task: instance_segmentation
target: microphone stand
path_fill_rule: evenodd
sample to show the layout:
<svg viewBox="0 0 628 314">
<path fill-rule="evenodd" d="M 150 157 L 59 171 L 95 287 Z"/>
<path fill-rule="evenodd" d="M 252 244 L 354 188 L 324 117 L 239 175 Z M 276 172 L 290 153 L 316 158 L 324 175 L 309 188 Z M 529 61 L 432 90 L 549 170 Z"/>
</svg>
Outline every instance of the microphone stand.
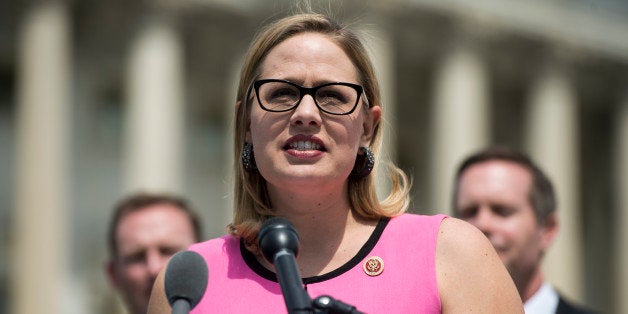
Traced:
<svg viewBox="0 0 628 314">
<path fill-rule="evenodd" d="M 277 271 L 277 276 L 284 298 L 285 303 L 289 313 L 294 314 L 304 313 L 308 314 L 312 313 L 311 311 L 312 301 L 307 293 L 301 284 L 299 272 L 295 259 L 293 255 L 282 251 L 274 255 L 274 264 Z M 292 280 L 292 278 L 297 278 L 300 280 Z"/>
<path fill-rule="evenodd" d="M 190 303 L 185 299 L 178 299 L 172 303 L 172 314 L 189 314 L 190 310 L 191 310 Z"/>
<path fill-rule="evenodd" d="M 280 251 L 274 255 L 274 264 L 276 268 L 278 280 L 280 285 L 289 314 L 309 314 L 316 313 L 339 314 L 364 314 L 356 309 L 356 307 L 343 302 L 326 295 L 320 296 L 313 300 L 309 296 L 303 287 L 300 280 L 291 280 L 295 278 L 301 279 L 294 255 L 284 251 Z"/>
</svg>

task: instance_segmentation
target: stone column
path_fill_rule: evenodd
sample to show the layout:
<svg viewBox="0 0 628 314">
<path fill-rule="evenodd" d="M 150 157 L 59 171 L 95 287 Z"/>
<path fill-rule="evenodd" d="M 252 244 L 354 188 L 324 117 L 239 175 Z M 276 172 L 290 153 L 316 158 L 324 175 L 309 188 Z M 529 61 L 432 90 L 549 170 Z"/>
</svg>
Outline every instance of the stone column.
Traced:
<svg viewBox="0 0 628 314">
<path fill-rule="evenodd" d="M 365 44 L 374 65 L 376 77 L 379 83 L 383 115 L 382 115 L 379 127 L 382 129 L 382 144 L 378 158 L 381 161 L 389 161 L 396 162 L 397 139 L 396 118 L 397 104 L 394 96 L 395 82 L 395 78 L 393 73 L 394 65 L 394 52 L 392 48 L 394 44 L 387 28 L 387 22 L 384 16 L 376 15 L 371 17 L 368 24 L 363 30 L 366 34 L 366 37 L 362 39 Z M 378 165 L 379 173 L 378 190 L 387 191 L 390 189 L 390 185 L 385 175 L 387 172 L 386 163 L 381 163 Z M 367 28 L 370 25 L 383 25 L 377 31 L 371 28 Z"/>
<path fill-rule="evenodd" d="M 436 72 L 435 85 L 435 101 L 433 105 L 431 157 L 431 166 L 430 176 L 433 198 L 432 205 L 439 212 L 451 214 L 451 194 L 453 190 L 453 181 L 455 169 L 465 156 L 489 143 L 490 121 L 487 86 L 487 71 L 483 62 L 471 43 L 460 42 L 446 52 L 445 56 Z"/>
<path fill-rule="evenodd" d="M 227 123 L 225 123 L 227 139 L 225 141 L 223 146 L 225 163 L 222 169 L 222 185 L 223 189 L 221 191 L 222 195 L 234 195 L 234 190 L 235 172 L 234 168 L 235 162 L 241 162 L 240 158 L 234 159 L 234 137 L 235 114 L 237 99 L 237 92 L 240 76 L 241 68 L 245 58 L 244 52 L 239 57 L 232 60 L 232 63 L 227 65 L 229 70 L 226 78 L 228 89 L 227 98 L 224 104 L 226 108 L 223 117 Z M 209 217 L 211 221 L 206 224 L 214 230 L 223 230 L 225 226 L 233 220 L 234 197 L 226 197 L 224 204 L 225 206 L 222 211 L 212 210 Z"/>
<path fill-rule="evenodd" d="M 183 66 L 183 56 L 181 40 L 172 22 L 164 17 L 155 15 L 149 16 L 132 44 L 128 64 L 127 81 L 127 106 L 125 114 L 125 153 L 124 184 L 126 190 L 165 190 L 171 192 L 178 192 L 182 190 L 182 171 L 185 146 L 184 141 L 184 120 L 185 110 Z"/>
<path fill-rule="evenodd" d="M 14 223 L 13 228 L 14 248 L 12 270 L 12 313 L 20 314 L 41 313 L 67 313 L 64 303 L 65 291 L 69 282 L 69 263 L 70 249 L 68 233 L 69 183 L 68 159 L 70 154 L 71 99 L 70 95 L 71 81 L 71 41 L 68 5 L 62 1 L 42 1 L 31 5 L 23 17 L 19 39 L 18 53 L 17 114 L 17 133 Z"/>
<path fill-rule="evenodd" d="M 578 123 L 577 108 L 575 91 L 566 72 L 556 66 L 547 66 L 539 76 L 532 88 L 526 127 L 526 144 L 530 154 L 547 174 L 554 185 L 557 196 L 558 204 L 559 229 L 558 235 L 544 260 L 543 268 L 548 279 L 557 286 L 559 290 L 568 296 L 577 300 L 583 300 L 582 251 L 582 236 L 580 224 L 580 209 L 578 197 L 579 172 Z"/>
<path fill-rule="evenodd" d="M 614 176 L 615 180 L 614 184 L 617 203 L 617 216 L 615 220 L 615 229 L 617 233 L 615 253 L 616 259 L 614 263 L 615 271 L 615 286 L 614 293 L 616 297 L 615 313 L 628 313 L 628 299 L 622 296 L 628 295 L 628 262 L 628 221 L 628 92 L 624 97 L 623 102 L 618 109 L 618 113 L 616 116 L 616 130 L 614 134 L 616 151 L 614 158 L 615 162 L 614 169 L 616 168 Z"/>
</svg>

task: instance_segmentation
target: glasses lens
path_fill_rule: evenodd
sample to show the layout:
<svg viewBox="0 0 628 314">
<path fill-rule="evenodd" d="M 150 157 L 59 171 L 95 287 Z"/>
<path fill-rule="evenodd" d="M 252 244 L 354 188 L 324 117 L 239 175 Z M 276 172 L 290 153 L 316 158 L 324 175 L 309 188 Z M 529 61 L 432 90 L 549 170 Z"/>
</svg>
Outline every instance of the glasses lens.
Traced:
<svg viewBox="0 0 628 314">
<path fill-rule="evenodd" d="M 300 93 L 298 88 L 285 82 L 274 82 L 273 81 L 264 83 L 259 87 L 258 94 L 259 98 L 264 109 L 271 111 L 285 111 L 290 109 L 298 103 L 300 99 Z"/>
<path fill-rule="evenodd" d="M 353 87 L 339 84 L 331 84 L 322 87 L 317 90 L 315 100 L 321 109 L 327 112 L 335 114 L 343 114 L 351 111 L 356 104 L 357 103 L 358 93 Z"/>
</svg>

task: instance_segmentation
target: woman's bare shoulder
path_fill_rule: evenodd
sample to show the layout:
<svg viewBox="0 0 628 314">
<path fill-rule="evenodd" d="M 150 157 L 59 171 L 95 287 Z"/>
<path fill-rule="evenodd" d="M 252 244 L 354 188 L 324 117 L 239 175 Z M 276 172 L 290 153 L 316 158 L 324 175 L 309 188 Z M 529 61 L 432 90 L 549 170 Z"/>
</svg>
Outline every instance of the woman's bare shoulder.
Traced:
<svg viewBox="0 0 628 314">
<path fill-rule="evenodd" d="M 448 218 L 443 220 L 440 227 L 437 241 L 436 258 L 437 277 L 443 312 L 464 312 L 499 313 L 523 313 L 522 303 L 512 280 L 491 244 L 482 232 L 467 222 L 454 218 Z"/>
</svg>

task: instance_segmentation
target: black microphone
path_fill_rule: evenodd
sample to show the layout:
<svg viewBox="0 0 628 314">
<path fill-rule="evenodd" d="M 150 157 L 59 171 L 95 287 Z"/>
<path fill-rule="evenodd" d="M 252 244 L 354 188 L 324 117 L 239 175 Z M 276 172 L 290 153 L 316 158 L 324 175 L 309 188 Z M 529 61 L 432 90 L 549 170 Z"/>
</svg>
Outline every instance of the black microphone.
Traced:
<svg viewBox="0 0 628 314">
<path fill-rule="evenodd" d="M 166 267 L 165 280 L 165 292 L 173 314 L 189 313 L 201 300 L 206 290 L 208 279 L 208 268 L 203 258 L 198 253 L 191 251 L 181 251 L 173 256 L 168 263 Z"/>
<path fill-rule="evenodd" d="M 297 232 L 290 222 L 284 218 L 276 217 L 269 219 L 263 223 L 258 236 L 260 247 L 265 258 L 268 262 L 274 265 L 287 309 L 289 314 L 296 313 L 311 313 L 312 301 L 303 287 L 301 277 L 296 262 L 296 257 L 299 245 Z"/>
<path fill-rule="evenodd" d="M 325 313 L 332 314 L 365 314 L 357 310 L 355 306 L 351 305 L 335 299 L 327 295 L 323 295 L 316 298 L 313 302 L 314 308 L 321 310 Z"/>
</svg>

